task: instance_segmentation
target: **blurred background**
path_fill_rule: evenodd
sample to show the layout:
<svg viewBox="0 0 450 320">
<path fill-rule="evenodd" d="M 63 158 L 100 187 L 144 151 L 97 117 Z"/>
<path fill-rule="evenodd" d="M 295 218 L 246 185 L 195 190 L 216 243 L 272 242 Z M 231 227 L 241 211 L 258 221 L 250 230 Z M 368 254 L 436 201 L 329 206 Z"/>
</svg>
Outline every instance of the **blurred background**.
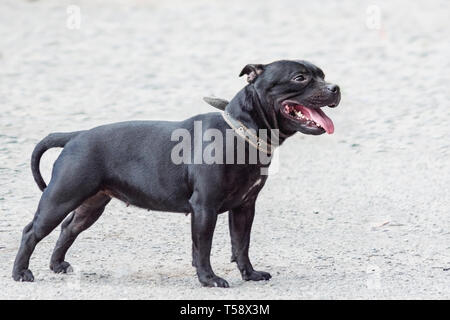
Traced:
<svg viewBox="0 0 450 320">
<path fill-rule="evenodd" d="M 258 299 L 343 298 L 450 298 L 450 211 L 449 190 L 450 116 L 448 83 L 450 79 L 450 1 L 311 1 L 289 0 L 273 1 L 71 0 L 1 0 L 0 7 L 0 270 L 1 298 L 235 298 Z M 201 100 L 204 95 L 213 95 L 229 99 L 247 83 L 237 75 L 246 63 L 266 63 L 281 59 L 306 59 L 321 67 L 329 81 L 339 84 L 343 93 L 340 107 L 326 111 L 335 123 L 335 134 L 315 137 L 298 134 L 280 148 L 280 170 L 269 179 L 258 200 L 250 254 L 256 267 L 272 273 L 273 279 L 266 283 L 243 283 L 234 264 L 229 264 L 230 248 L 226 213 L 220 217 L 214 239 L 212 261 L 216 273 L 227 278 L 233 288 L 229 290 L 200 288 L 190 263 L 190 219 L 176 214 L 144 211 L 113 201 L 97 224 L 81 235 L 69 252 L 68 259 L 76 269 L 73 275 L 54 275 L 47 266 L 58 232 L 54 232 L 39 245 L 30 263 L 38 283 L 24 284 L 12 282 L 10 272 L 23 227 L 32 219 L 40 194 L 31 176 L 29 161 L 33 146 L 50 132 L 78 130 L 112 122 L 136 119 L 180 120 L 199 113 L 215 111 Z M 59 151 L 54 149 L 45 154 L 41 166 L 44 176 L 48 182 L 52 164 Z"/>
</svg>

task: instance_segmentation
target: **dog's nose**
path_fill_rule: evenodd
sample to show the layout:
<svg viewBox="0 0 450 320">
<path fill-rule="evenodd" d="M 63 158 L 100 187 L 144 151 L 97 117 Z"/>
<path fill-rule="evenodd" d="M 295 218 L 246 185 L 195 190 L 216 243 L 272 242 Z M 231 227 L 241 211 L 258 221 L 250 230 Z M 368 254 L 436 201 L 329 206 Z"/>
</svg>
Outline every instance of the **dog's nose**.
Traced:
<svg viewBox="0 0 450 320">
<path fill-rule="evenodd" d="M 335 94 L 339 92 L 339 90 L 340 90 L 338 85 L 334 84 L 328 84 L 327 87 L 328 90 Z"/>
</svg>

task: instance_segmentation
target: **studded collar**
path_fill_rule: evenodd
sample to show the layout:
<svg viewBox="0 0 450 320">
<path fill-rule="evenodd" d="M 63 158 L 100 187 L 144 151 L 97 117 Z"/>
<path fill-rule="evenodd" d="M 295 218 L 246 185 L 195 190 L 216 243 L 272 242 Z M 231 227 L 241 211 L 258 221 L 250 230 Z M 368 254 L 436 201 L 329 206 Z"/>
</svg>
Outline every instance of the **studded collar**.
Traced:
<svg viewBox="0 0 450 320">
<path fill-rule="evenodd" d="M 253 147 L 260 151 L 265 153 L 270 156 L 274 151 L 276 146 L 266 142 L 265 140 L 258 137 L 254 132 L 256 130 L 247 128 L 244 124 L 238 120 L 234 118 L 226 111 L 220 113 L 227 124 L 233 129 L 235 133 L 247 142 Z"/>
</svg>

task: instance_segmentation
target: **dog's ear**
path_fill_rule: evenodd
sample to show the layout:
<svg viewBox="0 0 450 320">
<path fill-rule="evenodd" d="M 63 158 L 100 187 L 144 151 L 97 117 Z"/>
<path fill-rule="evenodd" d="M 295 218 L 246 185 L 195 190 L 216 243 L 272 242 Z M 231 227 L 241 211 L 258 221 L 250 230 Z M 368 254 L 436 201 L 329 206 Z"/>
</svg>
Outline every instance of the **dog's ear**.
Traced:
<svg viewBox="0 0 450 320">
<path fill-rule="evenodd" d="M 248 83 L 250 83 L 254 82 L 257 77 L 264 71 L 264 66 L 261 64 L 247 64 L 242 70 L 240 74 L 239 73 L 239 77 L 243 76 L 245 74 L 247 75 L 247 79 Z"/>
</svg>

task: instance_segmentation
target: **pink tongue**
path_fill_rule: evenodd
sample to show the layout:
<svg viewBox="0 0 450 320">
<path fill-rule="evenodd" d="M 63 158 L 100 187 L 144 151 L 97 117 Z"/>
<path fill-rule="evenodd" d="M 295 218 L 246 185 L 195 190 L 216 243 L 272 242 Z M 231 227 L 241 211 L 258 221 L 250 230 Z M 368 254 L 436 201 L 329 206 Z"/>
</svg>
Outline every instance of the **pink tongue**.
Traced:
<svg viewBox="0 0 450 320">
<path fill-rule="evenodd" d="M 332 134 L 334 131 L 334 125 L 331 119 L 320 109 L 313 109 L 302 106 L 298 106 L 297 109 L 301 109 L 299 110 L 308 118 L 314 121 L 322 126 L 328 134 Z"/>
</svg>

